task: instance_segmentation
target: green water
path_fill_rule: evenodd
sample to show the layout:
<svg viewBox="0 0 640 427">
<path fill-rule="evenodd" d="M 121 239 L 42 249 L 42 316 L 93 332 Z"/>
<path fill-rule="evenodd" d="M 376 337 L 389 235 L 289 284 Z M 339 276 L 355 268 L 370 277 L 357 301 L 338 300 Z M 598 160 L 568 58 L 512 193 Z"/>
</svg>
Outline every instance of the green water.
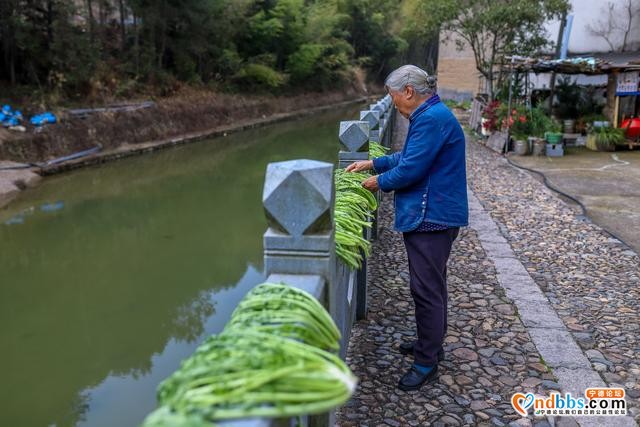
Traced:
<svg viewBox="0 0 640 427">
<path fill-rule="evenodd" d="M 136 426 L 155 405 L 155 387 L 208 335 L 220 331 L 240 298 L 262 279 L 262 235 L 266 227 L 261 201 L 265 168 L 268 162 L 305 158 L 334 162 L 337 158 L 337 133 L 339 120 L 355 118 L 357 106 L 310 118 L 246 132 L 49 178 L 0 212 L 0 426 L 94 426 L 117 427 Z"/>
</svg>

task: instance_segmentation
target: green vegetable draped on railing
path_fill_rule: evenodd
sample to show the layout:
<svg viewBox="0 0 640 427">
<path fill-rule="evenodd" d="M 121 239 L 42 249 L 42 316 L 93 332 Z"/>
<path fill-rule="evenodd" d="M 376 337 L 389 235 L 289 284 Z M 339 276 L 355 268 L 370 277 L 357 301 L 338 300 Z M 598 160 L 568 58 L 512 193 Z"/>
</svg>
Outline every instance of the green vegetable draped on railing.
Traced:
<svg viewBox="0 0 640 427">
<path fill-rule="evenodd" d="M 265 283 L 257 286 L 244 297 L 235 310 L 222 333 L 210 337 L 203 342 L 189 358 L 183 361 L 179 369 L 158 386 L 158 400 L 161 406 L 145 419 L 143 427 L 213 427 L 217 421 L 256 417 L 284 418 L 325 413 L 345 403 L 355 390 L 357 380 L 346 365 L 335 353 L 340 347 L 341 335 L 334 321 L 322 305 L 311 295 L 297 288 L 282 284 Z M 363 234 L 364 229 L 371 226 L 378 203 L 375 195 L 362 187 L 362 182 L 371 175 L 367 173 L 350 173 L 338 168 L 335 172 L 335 232 L 336 254 L 349 268 L 358 269 L 362 267 L 363 256 L 369 256 L 370 243 Z M 369 158 L 382 157 L 388 149 L 375 142 L 369 142 Z"/>
<path fill-rule="evenodd" d="M 345 264 L 354 269 L 359 269 L 362 264 L 362 254 L 368 257 L 371 243 L 363 236 L 364 229 L 372 226 L 373 213 L 377 208 L 377 200 L 373 193 L 362 187 L 362 181 L 369 177 L 369 173 L 357 173 L 347 172 L 343 169 L 337 169 L 335 173 L 336 201 L 335 199 L 336 254 Z M 369 142 L 369 152 L 371 158 L 383 156 L 388 149 L 375 142 Z"/>
<path fill-rule="evenodd" d="M 385 147 L 381 144 L 377 142 L 374 142 L 370 141 L 369 144 L 369 155 L 370 159 L 373 159 L 384 156 L 389 150 L 389 148 Z"/>
<path fill-rule="evenodd" d="M 251 417 L 287 417 L 323 413 L 346 402 L 355 389 L 356 380 L 347 366 L 339 357 L 325 349 L 338 350 L 340 334 L 329 314 L 312 295 L 291 286 L 265 283 L 256 287 L 244 297 L 232 315 L 231 319 L 221 334 L 212 336 L 200 345 L 192 356 L 182 362 L 181 367 L 158 387 L 158 401 L 162 406 L 147 417 L 143 427 L 172 427 L 212 426 L 211 421 Z"/>
</svg>

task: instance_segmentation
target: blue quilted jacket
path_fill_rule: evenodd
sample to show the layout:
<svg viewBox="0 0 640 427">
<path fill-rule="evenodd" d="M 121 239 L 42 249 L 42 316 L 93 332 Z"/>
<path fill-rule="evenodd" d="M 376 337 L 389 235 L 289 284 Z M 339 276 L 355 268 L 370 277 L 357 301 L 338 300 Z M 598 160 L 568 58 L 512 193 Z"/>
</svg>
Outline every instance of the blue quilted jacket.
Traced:
<svg viewBox="0 0 640 427">
<path fill-rule="evenodd" d="M 381 190 L 387 192 L 394 191 L 395 211 L 395 229 L 403 233 L 416 229 L 423 221 L 455 227 L 468 225 L 468 211 L 465 154 L 465 139 L 463 130 L 451 111 L 435 95 L 426 101 L 411 114 L 409 128 L 405 144 L 402 151 L 375 159 L 373 163 L 378 177 L 378 184 Z"/>
</svg>

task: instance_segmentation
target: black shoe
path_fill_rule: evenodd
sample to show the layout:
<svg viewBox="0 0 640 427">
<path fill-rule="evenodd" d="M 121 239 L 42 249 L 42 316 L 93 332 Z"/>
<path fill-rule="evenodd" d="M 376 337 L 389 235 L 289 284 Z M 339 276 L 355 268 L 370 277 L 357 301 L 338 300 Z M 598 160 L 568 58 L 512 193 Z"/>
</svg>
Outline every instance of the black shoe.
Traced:
<svg viewBox="0 0 640 427">
<path fill-rule="evenodd" d="M 398 386 L 399 389 L 405 391 L 410 391 L 419 390 L 424 384 L 432 381 L 436 378 L 438 369 L 438 365 L 435 365 L 431 371 L 426 374 L 422 374 L 413 364 L 412 367 L 403 376 L 400 380 Z"/>
<path fill-rule="evenodd" d="M 413 355 L 414 349 L 414 348 L 416 341 L 409 341 L 411 342 L 404 341 L 406 342 L 402 342 L 399 346 L 399 350 L 401 354 L 406 355 Z M 437 357 L 439 362 L 444 360 L 444 350 L 442 349 L 438 352 Z"/>
</svg>

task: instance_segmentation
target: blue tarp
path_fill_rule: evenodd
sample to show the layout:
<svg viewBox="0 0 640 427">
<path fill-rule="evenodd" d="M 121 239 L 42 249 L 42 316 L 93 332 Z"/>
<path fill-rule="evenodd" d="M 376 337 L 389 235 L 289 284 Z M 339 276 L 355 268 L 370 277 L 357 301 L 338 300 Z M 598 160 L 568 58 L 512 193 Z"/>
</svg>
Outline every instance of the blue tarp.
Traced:
<svg viewBox="0 0 640 427">
<path fill-rule="evenodd" d="M 47 112 L 34 116 L 30 119 L 30 123 L 34 125 L 35 126 L 41 126 L 45 124 L 52 124 L 57 122 L 57 118 L 56 117 L 53 113 L 49 112 Z"/>
<path fill-rule="evenodd" d="M 10 105 L 4 105 L 0 111 L 0 121 L 4 127 L 9 127 L 18 126 L 23 119 L 23 115 L 22 115 L 21 111 L 17 110 L 13 111 Z"/>
<path fill-rule="evenodd" d="M 5 127 L 10 127 L 17 126 L 23 121 L 23 114 L 18 110 L 13 110 L 10 105 L 4 105 L 0 111 L 0 123 Z M 57 117 L 51 112 L 46 112 L 32 117 L 31 116 L 30 123 L 35 126 L 41 126 L 45 124 L 52 124 L 57 122 Z"/>
</svg>

